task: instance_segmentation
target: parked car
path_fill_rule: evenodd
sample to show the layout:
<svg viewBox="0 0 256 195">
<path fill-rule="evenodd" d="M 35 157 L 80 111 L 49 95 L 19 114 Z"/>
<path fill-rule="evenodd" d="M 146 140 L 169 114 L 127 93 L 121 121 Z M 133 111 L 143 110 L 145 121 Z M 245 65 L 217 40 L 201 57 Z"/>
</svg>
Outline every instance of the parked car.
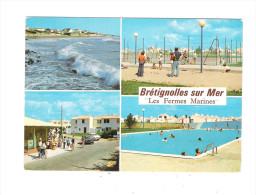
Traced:
<svg viewBox="0 0 256 195">
<path fill-rule="evenodd" d="M 84 136 L 84 143 L 87 144 L 94 144 L 94 137 L 90 136 Z"/>
<path fill-rule="evenodd" d="M 98 141 L 100 138 L 100 136 L 98 134 L 94 133 L 92 133 L 88 134 L 94 138 L 94 141 Z"/>
</svg>

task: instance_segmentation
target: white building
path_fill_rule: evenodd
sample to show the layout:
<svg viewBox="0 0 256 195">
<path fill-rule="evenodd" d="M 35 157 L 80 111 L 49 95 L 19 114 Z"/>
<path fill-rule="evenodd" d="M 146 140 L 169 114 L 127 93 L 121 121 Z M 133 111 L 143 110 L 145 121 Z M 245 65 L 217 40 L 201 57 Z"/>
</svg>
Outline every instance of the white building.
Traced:
<svg viewBox="0 0 256 195">
<path fill-rule="evenodd" d="M 114 130 L 114 129 L 118 131 L 120 130 L 120 116 L 118 115 L 114 115 L 112 114 L 108 116 L 101 116 L 101 131 L 108 130 L 106 131 L 110 130 Z"/>
<path fill-rule="evenodd" d="M 141 122 L 143 122 L 143 117 L 137 116 L 139 115 L 134 115 L 133 117 L 136 121 L 140 123 Z M 145 119 L 144 118 L 144 120 L 145 120 Z"/>
<path fill-rule="evenodd" d="M 74 31 L 70 28 L 65 28 L 64 30 L 63 28 L 63 33 L 72 33 Z"/>
<path fill-rule="evenodd" d="M 181 117 L 177 119 L 178 121 L 178 123 L 189 123 L 190 121 L 189 122 L 189 117 L 181 116 L 183 117 Z"/>
<path fill-rule="evenodd" d="M 93 117 L 89 115 L 85 116 L 75 117 L 71 119 L 71 133 L 89 133 L 94 132 L 93 125 Z"/>
<path fill-rule="evenodd" d="M 147 118 L 143 120 L 147 123 L 154 123 L 158 122 L 158 118 L 155 118 L 151 116 L 150 118 Z"/>
<path fill-rule="evenodd" d="M 161 114 L 159 115 L 158 116 L 158 122 L 162 123 L 166 122 L 166 119 L 170 117 L 166 114 Z"/>
</svg>

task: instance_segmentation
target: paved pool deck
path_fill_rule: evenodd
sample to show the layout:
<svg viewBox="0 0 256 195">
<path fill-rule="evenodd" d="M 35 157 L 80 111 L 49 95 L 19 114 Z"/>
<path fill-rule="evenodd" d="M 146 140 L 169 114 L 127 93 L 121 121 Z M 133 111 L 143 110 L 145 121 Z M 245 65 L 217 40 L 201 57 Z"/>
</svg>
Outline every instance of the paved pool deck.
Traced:
<svg viewBox="0 0 256 195">
<path fill-rule="evenodd" d="M 241 140 L 238 140 L 218 150 L 218 154 L 213 155 L 215 156 L 208 155 L 199 159 L 185 159 L 169 157 L 157 156 L 138 154 L 129 153 L 121 152 L 121 164 L 120 171 L 141 172 L 240 172 L 241 162 Z"/>
</svg>

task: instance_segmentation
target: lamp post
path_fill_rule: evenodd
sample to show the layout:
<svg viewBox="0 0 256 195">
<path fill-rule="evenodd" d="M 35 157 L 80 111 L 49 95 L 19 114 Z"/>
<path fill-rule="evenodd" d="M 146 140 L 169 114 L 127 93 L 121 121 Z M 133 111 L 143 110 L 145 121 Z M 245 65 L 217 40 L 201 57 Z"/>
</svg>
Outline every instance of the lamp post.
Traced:
<svg viewBox="0 0 256 195">
<path fill-rule="evenodd" d="M 138 33 L 134 33 L 135 41 L 135 65 L 136 63 L 136 55 L 137 45 L 137 41 Z"/>
<path fill-rule="evenodd" d="M 203 62 L 202 64 L 202 59 L 203 55 L 202 57 L 203 51 L 202 53 L 203 49 L 203 27 L 204 27 L 206 23 L 205 24 L 205 20 L 200 20 L 198 23 L 201 28 L 201 74 L 202 72 L 202 68 Z"/>
<path fill-rule="evenodd" d="M 144 113 L 145 109 L 144 108 L 142 109 L 143 115 L 143 130 L 144 128 Z"/>
</svg>

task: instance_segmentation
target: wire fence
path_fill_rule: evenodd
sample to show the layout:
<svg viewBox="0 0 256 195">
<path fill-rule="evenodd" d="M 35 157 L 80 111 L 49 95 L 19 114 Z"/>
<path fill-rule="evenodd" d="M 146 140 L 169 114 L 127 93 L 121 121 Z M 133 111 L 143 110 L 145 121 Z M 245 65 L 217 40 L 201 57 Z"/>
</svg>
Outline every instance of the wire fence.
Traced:
<svg viewBox="0 0 256 195">
<path fill-rule="evenodd" d="M 221 49 L 220 44 L 220 40 L 216 37 L 217 38 L 213 39 L 211 45 L 205 45 L 203 52 L 203 64 L 208 65 L 221 65 L 224 63 L 229 64 L 233 64 L 238 66 L 242 66 L 242 44 L 243 43 L 231 40 L 227 41 L 226 38 L 221 44 L 224 49 Z M 159 57 L 162 53 L 162 63 L 169 64 L 171 63 L 170 58 L 170 53 L 173 52 L 174 48 L 166 49 L 168 48 L 162 49 L 164 48 L 157 48 L 157 43 L 155 47 L 151 47 L 144 50 L 146 58 L 148 63 L 159 63 Z M 187 54 L 187 59 L 181 58 L 180 64 L 201 64 L 201 52 L 200 45 L 190 44 L 188 39 L 187 48 L 178 48 L 182 54 L 185 50 Z M 135 51 L 125 48 L 125 38 L 123 41 L 123 49 L 121 53 L 122 55 L 122 62 L 137 63 L 138 57 L 143 50 L 142 48 L 136 49 L 136 58 L 135 55 Z M 196 53 L 196 59 L 194 59 L 194 53 Z"/>
</svg>

